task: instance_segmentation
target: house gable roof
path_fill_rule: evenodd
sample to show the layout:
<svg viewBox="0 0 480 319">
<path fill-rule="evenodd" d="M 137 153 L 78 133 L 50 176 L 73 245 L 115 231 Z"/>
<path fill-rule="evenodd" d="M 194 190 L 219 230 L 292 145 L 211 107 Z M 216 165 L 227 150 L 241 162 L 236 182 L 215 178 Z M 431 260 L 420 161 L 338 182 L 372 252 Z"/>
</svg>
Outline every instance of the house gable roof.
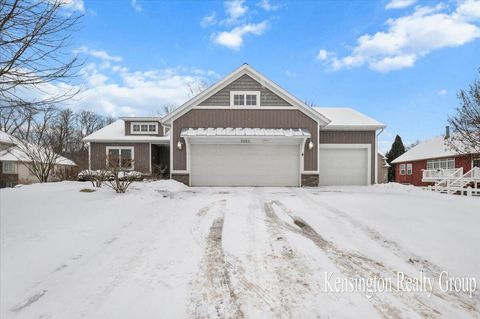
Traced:
<svg viewBox="0 0 480 319">
<path fill-rule="evenodd" d="M 211 86 L 188 101 L 172 112 L 168 114 L 162 119 L 162 123 L 169 123 L 187 112 L 193 107 L 198 105 L 225 87 L 244 75 L 248 75 L 256 81 L 281 98 L 300 110 L 304 113 L 318 121 L 322 125 L 326 125 L 331 121 L 326 117 L 318 112 L 317 112 L 276 84 L 247 64 L 244 64 L 238 68 L 221 80 Z"/>
<path fill-rule="evenodd" d="M 411 161 L 430 159 L 448 157 L 459 155 L 448 146 L 447 141 L 443 136 L 437 136 L 437 137 L 424 141 L 415 146 L 391 162 L 394 163 L 399 163 Z"/>
<path fill-rule="evenodd" d="M 125 120 L 120 119 L 102 128 L 83 138 L 83 142 L 163 142 L 169 142 L 169 136 L 161 136 L 153 135 L 149 136 L 145 135 L 125 135 Z"/>
<path fill-rule="evenodd" d="M 332 121 L 325 127 L 321 129 L 325 130 L 375 130 L 385 128 L 385 125 L 366 115 L 355 110 L 351 108 L 341 107 L 315 107 L 314 109 L 320 113 L 328 117 Z"/>
<path fill-rule="evenodd" d="M 22 145 L 20 140 L 13 136 L 1 130 L 0 131 L 0 143 L 11 145 L 9 148 L 0 151 L 0 161 L 26 162 L 30 162 L 31 158 L 25 153 L 25 147 L 18 146 L 19 144 Z M 69 159 L 59 155 L 56 160 L 56 164 L 60 165 L 77 166 L 74 162 Z M 28 143 L 28 148 L 39 149 L 39 146 Z M 35 151 L 38 154 L 42 154 Z"/>
</svg>

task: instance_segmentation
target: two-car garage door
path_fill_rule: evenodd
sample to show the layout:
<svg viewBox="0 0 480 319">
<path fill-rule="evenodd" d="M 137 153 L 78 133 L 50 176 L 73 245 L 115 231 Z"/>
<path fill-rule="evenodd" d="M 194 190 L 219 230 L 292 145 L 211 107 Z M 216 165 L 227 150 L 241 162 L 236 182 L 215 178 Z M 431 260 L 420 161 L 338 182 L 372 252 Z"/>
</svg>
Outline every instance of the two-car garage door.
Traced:
<svg viewBox="0 0 480 319">
<path fill-rule="evenodd" d="M 319 177 L 320 185 L 365 185 L 369 184 L 370 178 L 370 172 L 369 147 L 321 147 L 319 153 Z"/>
<path fill-rule="evenodd" d="M 300 162 L 300 152 L 298 144 L 190 144 L 190 153 L 191 185 L 194 186 L 299 186 Z"/>
<path fill-rule="evenodd" d="M 190 144 L 190 158 L 191 186 L 300 186 L 300 149 L 298 144 Z M 363 147 L 359 145 L 354 147 L 325 145 L 319 149 L 319 177 L 320 185 L 366 185 L 370 184 L 371 175 L 370 146 Z"/>
</svg>

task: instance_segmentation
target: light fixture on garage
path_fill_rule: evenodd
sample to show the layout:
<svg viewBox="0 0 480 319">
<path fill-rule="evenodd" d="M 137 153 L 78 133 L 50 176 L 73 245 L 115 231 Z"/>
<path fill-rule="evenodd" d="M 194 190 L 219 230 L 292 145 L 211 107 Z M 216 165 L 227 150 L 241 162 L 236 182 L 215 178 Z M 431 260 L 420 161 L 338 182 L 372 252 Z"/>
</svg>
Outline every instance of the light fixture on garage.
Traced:
<svg viewBox="0 0 480 319">
<path fill-rule="evenodd" d="M 177 143 L 177 148 L 180 150 L 182 150 L 183 146 L 183 143 L 179 140 Z"/>
<path fill-rule="evenodd" d="M 312 150 L 314 148 L 314 144 L 311 140 L 308 144 L 308 150 Z"/>
</svg>

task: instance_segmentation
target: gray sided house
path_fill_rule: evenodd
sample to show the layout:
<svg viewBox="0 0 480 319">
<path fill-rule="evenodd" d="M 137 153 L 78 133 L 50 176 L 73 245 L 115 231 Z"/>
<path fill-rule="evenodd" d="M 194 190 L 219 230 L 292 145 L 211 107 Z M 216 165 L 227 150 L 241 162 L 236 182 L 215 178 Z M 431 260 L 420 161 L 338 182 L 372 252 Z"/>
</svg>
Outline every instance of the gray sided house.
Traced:
<svg viewBox="0 0 480 319">
<path fill-rule="evenodd" d="M 245 63 L 226 77 L 193 98 L 163 118 L 147 117 L 123 118 L 85 138 L 90 146 L 90 169 L 105 169 L 108 155 L 133 161 L 131 169 L 155 176 L 160 168 L 168 167 L 168 177 L 192 186 L 307 186 L 330 185 L 369 185 L 377 182 L 378 173 L 377 136 L 384 125 L 350 108 L 311 108 Z"/>
</svg>

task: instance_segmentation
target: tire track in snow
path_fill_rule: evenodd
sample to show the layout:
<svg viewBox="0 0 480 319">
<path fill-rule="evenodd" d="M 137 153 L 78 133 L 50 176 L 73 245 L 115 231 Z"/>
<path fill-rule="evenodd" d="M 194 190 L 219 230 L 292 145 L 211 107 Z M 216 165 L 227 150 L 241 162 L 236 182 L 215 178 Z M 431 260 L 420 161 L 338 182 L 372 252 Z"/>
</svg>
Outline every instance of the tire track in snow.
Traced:
<svg viewBox="0 0 480 319">
<path fill-rule="evenodd" d="M 423 271 L 429 275 L 434 275 L 440 273 L 442 268 L 427 260 L 424 260 L 419 256 L 407 250 L 394 240 L 388 239 L 375 229 L 362 223 L 345 212 L 324 202 L 311 197 L 312 193 L 307 192 L 298 192 L 298 195 L 312 202 L 317 206 L 337 216 L 350 223 L 355 228 L 360 230 L 368 236 L 368 237 L 404 260 L 411 263 L 416 268 Z"/>
<path fill-rule="evenodd" d="M 398 257 L 408 263 L 419 271 L 424 272 L 428 277 L 433 277 L 437 280 L 442 271 L 441 267 L 407 250 L 394 240 L 388 239 L 375 229 L 362 223 L 345 212 L 317 199 L 318 198 L 312 198 L 310 192 L 302 190 L 297 190 L 297 194 L 302 198 L 308 200 L 321 209 L 341 218 L 355 228 L 360 230 L 372 240 Z M 467 295 L 458 293 L 453 291 L 449 293 L 442 293 L 434 289 L 433 293 L 435 296 L 471 313 L 479 313 L 474 302 Z"/>
<path fill-rule="evenodd" d="M 329 258 L 335 262 L 343 273 L 351 278 L 359 276 L 363 278 L 372 278 L 376 277 L 391 278 L 396 277 L 397 271 L 388 268 L 380 262 L 374 260 L 368 257 L 356 253 L 344 251 L 325 239 L 319 234 L 306 222 L 301 218 L 297 216 L 280 201 L 271 202 L 277 206 L 292 219 L 292 221 L 298 228 L 286 222 L 282 221 L 284 227 L 289 230 L 301 234 L 310 240 L 326 253 Z M 381 295 L 375 294 L 370 300 L 377 311 L 383 316 L 387 318 L 394 318 L 401 314 L 400 309 L 394 306 L 392 302 L 401 301 L 403 305 L 424 318 L 437 318 L 443 315 L 429 303 L 427 304 L 425 298 L 421 298 L 417 295 L 409 295 L 399 292 L 396 286 L 392 284 L 393 292 Z M 462 300 L 460 304 L 456 303 L 452 304 L 458 309 L 464 310 L 469 315 L 479 315 L 474 307 Z M 447 294 L 440 294 L 435 292 L 431 295 L 443 300 L 450 301 Z M 416 280 L 414 277 L 410 279 Z"/>
<path fill-rule="evenodd" d="M 226 200 L 217 200 L 219 201 L 214 201 L 199 209 L 195 215 L 195 219 L 190 229 L 190 232 L 197 245 L 201 246 L 204 244 L 205 240 L 204 236 L 201 230 L 205 223 L 209 221 L 205 219 L 205 218 L 216 205 L 225 205 Z M 216 212 L 211 213 L 215 214 Z"/>
<path fill-rule="evenodd" d="M 305 260 L 303 255 L 290 245 L 286 238 L 284 231 L 283 222 L 275 213 L 272 206 L 272 202 L 265 202 L 263 208 L 266 216 L 267 230 L 270 235 L 270 251 L 267 256 L 269 258 L 265 261 L 267 265 L 276 276 L 277 280 L 273 289 L 270 293 L 278 293 L 278 300 L 279 306 L 275 313 L 275 317 L 281 318 L 304 317 L 312 317 L 313 304 L 306 304 L 309 296 L 312 296 L 312 289 L 311 285 L 313 281 L 311 275 L 312 271 Z M 314 315 L 318 318 L 318 313 Z"/>
<path fill-rule="evenodd" d="M 218 201 L 219 211 L 213 212 L 218 215 L 213 221 L 207 237 L 204 255 L 200 264 L 200 271 L 194 285 L 193 290 L 195 294 L 192 299 L 194 308 L 192 312 L 193 317 L 198 318 L 243 318 L 244 315 L 241 309 L 236 291 L 233 286 L 229 269 L 233 268 L 231 263 L 227 263 L 225 254 L 222 247 L 222 240 L 224 220 L 224 215 L 226 200 Z M 198 216 L 205 216 L 215 205 L 212 203 L 205 208 L 200 210 Z"/>
</svg>

